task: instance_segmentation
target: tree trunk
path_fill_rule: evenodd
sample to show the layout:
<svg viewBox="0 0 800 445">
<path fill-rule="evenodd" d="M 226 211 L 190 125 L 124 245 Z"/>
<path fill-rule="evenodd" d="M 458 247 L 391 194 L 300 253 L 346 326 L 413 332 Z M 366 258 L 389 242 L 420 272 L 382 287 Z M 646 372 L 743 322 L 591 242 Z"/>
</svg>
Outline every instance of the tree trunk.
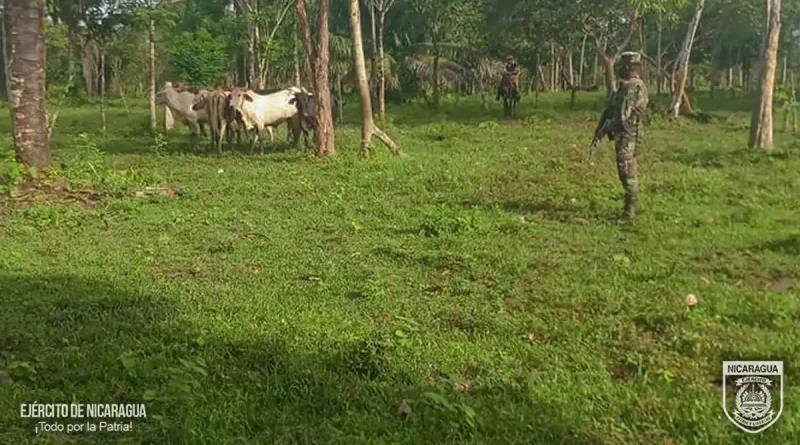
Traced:
<svg viewBox="0 0 800 445">
<path fill-rule="evenodd" d="M 255 73 L 257 89 L 265 89 L 265 78 L 261 68 L 261 62 L 262 58 L 261 53 L 261 40 L 260 29 L 256 24 L 254 27 L 254 59 Z"/>
<path fill-rule="evenodd" d="M 783 61 L 781 80 L 781 85 L 786 87 L 787 73 L 788 58 L 785 54 L 783 57 L 782 63 Z"/>
<path fill-rule="evenodd" d="M 87 94 L 88 95 L 93 97 L 97 94 L 99 55 L 97 52 L 97 45 L 92 41 L 87 41 L 83 48 L 82 55 L 82 68 Z"/>
<path fill-rule="evenodd" d="M 556 67 L 555 56 L 555 47 L 553 43 L 551 43 L 550 54 L 549 77 L 550 83 L 549 83 L 551 91 L 556 91 L 556 78 L 555 71 Z"/>
<path fill-rule="evenodd" d="M 659 11 L 657 19 L 657 52 L 656 56 L 657 74 L 657 91 L 656 93 L 659 97 L 662 93 L 663 80 L 662 65 L 662 23 L 661 14 Z"/>
<path fill-rule="evenodd" d="M 537 69 L 541 84 L 544 89 L 549 89 L 548 83 L 545 77 L 544 72 L 541 65 L 538 65 Z"/>
<path fill-rule="evenodd" d="M 538 81 L 540 77 L 542 81 L 542 85 L 545 85 L 544 80 L 543 74 L 540 62 L 540 54 L 537 50 L 536 62 L 536 66 L 538 73 L 538 78 L 536 74 L 533 74 L 534 80 L 534 108 L 538 108 L 539 92 Z"/>
<path fill-rule="evenodd" d="M 738 71 L 738 88 L 743 89 L 744 89 L 744 71 L 743 67 L 740 63 L 737 67 Z"/>
<path fill-rule="evenodd" d="M 350 21 L 353 39 L 354 57 L 354 61 L 356 76 L 356 85 L 359 92 L 361 105 L 362 125 L 362 149 L 365 157 L 369 157 L 370 151 L 371 139 L 373 135 L 385 144 L 393 154 L 403 154 L 401 152 L 387 134 L 377 127 L 374 123 L 372 115 L 372 109 L 370 93 L 367 77 L 361 30 L 361 22 L 359 4 L 359 0 L 350 0 L 349 4 L 350 10 Z"/>
<path fill-rule="evenodd" d="M 585 46 L 586 46 L 587 34 L 584 34 L 581 46 L 580 57 L 579 67 L 578 80 L 578 85 L 582 87 L 584 78 Z"/>
<path fill-rule="evenodd" d="M 726 83 L 726 88 L 731 89 L 734 87 L 733 78 L 733 67 L 729 67 L 727 70 Z"/>
<path fill-rule="evenodd" d="M 6 79 L 8 90 L 8 103 L 11 113 L 12 129 L 16 152 L 16 160 L 25 165 L 38 168 L 45 168 L 51 165 L 53 161 L 50 153 L 46 107 L 46 49 L 44 33 L 45 13 L 45 5 L 44 1 L 18 0 L 5 0 L 3 12 L 4 40 L 4 48 L 7 59 L 6 70 Z"/>
<path fill-rule="evenodd" d="M 592 73 L 592 85 L 597 85 L 597 75 L 599 63 L 599 58 L 598 53 L 599 52 L 595 51 L 593 66 Z"/>
<path fill-rule="evenodd" d="M 157 120 L 155 99 L 156 91 L 155 55 L 155 44 L 154 40 L 155 32 L 155 26 L 154 19 L 151 18 L 149 22 L 148 34 L 149 50 L 150 91 L 149 94 L 150 118 L 150 125 L 152 133 L 157 131 Z"/>
<path fill-rule="evenodd" d="M 336 107 L 338 123 L 342 124 L 344 119 L 343 112 L 343 77 L 342 73 L 337 75 L 336 84 L 337 102 Z"/>
<path fill-rule="evenodd" d="M 329 82 L 329 30 L 328 23 L 330 7 L 329 0 L 320 0 L 319 5 L 317 32 L 318 40 L 316 45 L 314 44 L 308 19 L 307 9 L 305 0 L 296 0 L 296 12 L 311 69 L 313 73 L 312 80 L 318 103 L 318 122 L 316 132 L 316 153 L 318 157 L 324 157 L 335 153 L 335 142 Z"/>
<path fill-rule="evenodd" d="M 295 20 L 294 25 L 294 30 L 293 35 L 294 39 L 293 46 L 294 70 L 294 80 L 295 86 L 301 86 L 300 63 L 298 45 L 298 29 L 297 20 Z"/>
<path fill-rule="evenodd" d="M 434 55 L 433 64 L 433 97 L 434 109 L 439 112 L 440 109 L 440 90 L 439 67 L 439 57 L 438 52 Z M 433 50 L 436 51 L 436 49 Z"/>
<path fill-rule="evenodd" d="M 574 90 L 575 80 L 575 76 L 573 64 L 573 58 L 572 51 L 569 51 L 567 65 L 568 63 L 569 79 L 569 87 Z"/>
<path fill-rule="evenodd" d="M 76 35 L 75 31 L 72 26 L 68 26 L 67 31 L 67 41 L 68 73 L 69 76 L 74 76 L 76 71 L 75 56 L 75 50 L 78 45 L 76 41 Z"/>
<path fill-rule="evenodd" d="M 247 20 L 248 34 L 248 49 L 247 53 L 248 57 L 247 76 L 247 83 L 249 88 L 253 89 L 257 88 L 257 78 L 256 67 L 259 60 L 256 55 L 256 26 L 252 21 L 251 13 L 249 10 L 244 13 L 248 16 Z"/>
<path fill-rule="evenodd" d="M 386 107 L 385 100 L 386 78 L 386 70 L 384 48 L 384 43 L 383 39 L 386 10 L 382 10 L 379 15 L 378 28 L 378 57 L 379 69 L 378 73 L 379 77 L 378 102 L 379 100 L 379 115 L 382 120 L 385 116 L 385 111 Z"/>
<path fill-rule="evenodd" d="M 614 69 L 615 56 L 611 55 L 603 54 L 602 59 L 604 67 L 604 74 L 606 93 L 607 98 L 614 94 L 616 90 L 616 75 Z"/>
<path fill-rule="evenodd" d="M 695 11 L 684 38 L 680 53 L 679 53 L 675 71 L 675 89 L 673 92 L 673 96 L 670 109 L 673 117 L 678 117 L 680 112 L 681 99 L 685 89 L 688 75 L 689 63 L 693 42 L 704 6 L 705 0 L 697 0 Z"/>
<path fill-rule="evenodd" d="M 102 124 L 101 131 L 104 137 L 106 134 L 107 127 L 106 112 L 105 93 L 106 89 L 105 72 L 106 65 L 105 64 L 105 53 L 104 48 L 100 47 L 100 66 L 99 91 L 100 97 L 101 119 Z"/>
<path fill-rule="evenodd" d="M 554 58 L 553 75 L 554 91 L 561 91 L 560 84 L 560 75 L 559 77 L 560 65 L 558 56 L 555 50 L 555 46 L 553 43 L 553 54 Z"/>
<path fill-rule="evenodd" d="M 797 132 L 797 114 L 796 106 L 797 104 L 795 84 L 795 75 L 794 71 L 790 71 L 790 103 L 793 105 L 786 112 L 791 112 L 792 116 L 792 133 Z"/>
<path fill-rule="evenodd" d="M 378 51 L 377 44 L 377 25 L 376 8 L 373 0 L 369 0 L 368 5 L 371 21 L 371 46 L 372 44 L 370 63 L 371 63 L 369 79 L 371 86 L 377 77 L 377 61 L 376 59 Z M 373 101 L 377 101 L 377 97 L 372 97 Z M 372 95 L 375 92 L 371 89 Z"/>
<path fill-rule="evenodd" d="M 777 64 L 777 54 L 781 24 L 780 20 L 781 6 L 781 0 L 768 0 L 767 15 L 767 31 L 762 46 L 757 88 L 758 98 L 754 106 L 751 121 L 750 136 L 748 145 L 752 148 L 756 147 L 771 151 L 773 144 L 773 122 L 772 115 L 774 86 Z"/>
<path fill-rule="evenodd" d="M 721 76 L 721 72 L 717 69 L 712 67 L 710 77 L 711 75 L 710 82 L 710 98 L 713 99 L 715 98 L 715 92 L 719 85 Z"/>
<path fill-rule="evenodd" d="M 5 8 L 9 7 L 4 2 L 3 11 L 3 15 L 0 19 L 0 43 L 2 43 L 3 69 L 4 83 L 4 89 L 5 97 L 9 104 L 10 109 L 11 93 L 11 78 L 9 70 L 9 45 L 8 35 L 6 27 L 6 17 L 8 9 Z M 14 119 L 12 118 L 10 123 L 11 125 L 11 133 L 14 134 Z"/>
</svg>

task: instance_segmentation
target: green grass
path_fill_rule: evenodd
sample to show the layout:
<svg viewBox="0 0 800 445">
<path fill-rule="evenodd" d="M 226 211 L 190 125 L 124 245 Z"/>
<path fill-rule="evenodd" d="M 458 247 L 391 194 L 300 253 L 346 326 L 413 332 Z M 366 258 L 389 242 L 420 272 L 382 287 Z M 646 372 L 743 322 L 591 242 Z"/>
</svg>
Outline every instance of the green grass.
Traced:
<svg viewBox="0 0 800 445">
<path fill-rule="evenodd" d="M 0 221 L 0 357 L 15 383 L 0 387 L 0 444 L 113 442 L 189 444 L 302 443 L 339 444 L 381 443 L 658 444 L 786 444 L 800 438 L 800 310 L 797 291 L 770 292 L 771 285 L 785 276 L 800 282 L 799 139 L 775 129 L 778 146 L 772 155 L 746 149 L 748 98 L 716 100 L 698 96 L 695 104 L 716 117 L 711 125 L 651 118 L 640 153 L 641 210 L 634 226 L 615 223 L 623 202 L 610 144 L 604 141 L 592 168 L 584 157 L 603 99 L 597 94 L 581 94 L 573 111 L 566 95 L 543 95 L 537 109 L 526 96 L 517 121 L 500 121 L 501 107 L 485 111 L 475 99 L 448 99 L 438 116 L 421 104 L 391 105 L 388 131 L 411 158 L 395 158 L 379 147 L 371 162 L 360 160 L 354 106 L 337 132 L 337 155 L 320 163 L 308 151 L 280 144 L 265 154 L 191 152 L 184 128 L 159 143 L 147 135 L 146 104 L 111 105 L 108 137 L 100 136 L 97 106 L 62 110 L 52 148 L 65 176 L 92 184 L 106 194 L 97 209 L 55 204 L 7 205 Z M 739 358 L 784 359 L 787 385 L 783 415 L 775 426 L 755 436 L 742 433 L 721 413 L 721 361 Z M 134 422 L 134 433 L 33 435 L 33 421 L 18 418 L 20 403 L 74 401 L 87 403 L 144 402 L 149 418 Z M 176 197 L 136 198 L 133 192 L 147 185 L 175 187 Z M 396 415 L 401 401 L 407 400 L 413 412 L 405 421 Z M 687 309 L 683 297 L 696 293 L 699 306 Z"/>
</svg>

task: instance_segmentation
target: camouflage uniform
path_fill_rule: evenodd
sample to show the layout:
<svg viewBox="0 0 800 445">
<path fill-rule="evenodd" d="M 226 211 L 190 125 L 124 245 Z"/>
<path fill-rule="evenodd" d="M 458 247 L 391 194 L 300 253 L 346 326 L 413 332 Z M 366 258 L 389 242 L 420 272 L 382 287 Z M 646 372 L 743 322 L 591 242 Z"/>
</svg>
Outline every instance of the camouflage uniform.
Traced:
<svg viewBox="0 0 800 445">
<path fill-rule="evenodd" d="M 607 120 L 611 119 L 607 126 L 614 139 L 618 174 L 625 193 L 624 217 L 633 219 L 638 195 L 638 186 L 636 158 L 636 142 L 643 134 L 643 128 L 641 117 L 648 104 L 648 95 L 645 83 L 639 78 L 638 74 L 634 74 L 629 78 L 623 80 L 615 93 L 611 96 L 598 128 L 602 127 Z M 622 53 L 623 61 L 629 61 L 633 63 L 640 63 L 640 57 L 639 53 Z"/>
</svg>

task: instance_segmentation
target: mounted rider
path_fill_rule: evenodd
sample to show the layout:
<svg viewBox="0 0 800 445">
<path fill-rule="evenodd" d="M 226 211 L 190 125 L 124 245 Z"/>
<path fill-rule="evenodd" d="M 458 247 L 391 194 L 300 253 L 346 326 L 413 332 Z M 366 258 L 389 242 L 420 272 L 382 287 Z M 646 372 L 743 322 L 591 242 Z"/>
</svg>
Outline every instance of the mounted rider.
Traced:
<svg viewBox="0 0 800 445">
<path fill-rule="evenodd" d="M 496 99 L 497 101 L 503 93 L 503 87 L 507 85 L 511 90 L 516 92 L 517 99 L 519 95 L 518 90 L 518 84 L 519 66 L 513 55 L 507 56 L 507 61 L 501 82 L 498 88 Z"/>
</svg>

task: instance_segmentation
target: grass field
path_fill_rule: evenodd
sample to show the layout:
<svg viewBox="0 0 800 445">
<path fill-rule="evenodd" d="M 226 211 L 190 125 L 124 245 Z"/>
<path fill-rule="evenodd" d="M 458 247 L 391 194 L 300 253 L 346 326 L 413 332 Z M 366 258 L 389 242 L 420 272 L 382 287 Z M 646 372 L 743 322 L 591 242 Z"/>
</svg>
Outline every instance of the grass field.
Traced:
<svg viewBox="0 0 800 445">
<path fill-rule="evenodd" d="M 503 121 L 497 104 L 488 112 L 474 99 L 447 99 L 440 115 L 419 104 L 393 105 L 387 129 L 410 158 L 394 158 L 379 146 L 369 163 L 360 158 L 354 105 L 337 133 L 337 156 L 320 162 L 307 150 L 282 144 L 250 157 L 246 148 L 225 155 L 189 150 L 185 129 L 161 139 L 148 136 L 146 103 L 110 104 L 108 136 L 101 136 L 98 106 L 63 109 L 53 136 L 53 152 L 76 195 L 83 182 L 101 195 L 83 194 L 85 203 L 51 203 L 5 197 L 0 202 L 0 360 L 14 382 L 0 388 L 0 443 L 339 444 L 501 444 L 789 444 L 800 439 L 800 310 L 797 284 L 800 280 L 800 137 L 776 131 L 777 146 L 772 155 L 747 149 L 748 99 L 694 98 L 698 106 L 715 117 L 710 125 L 652 117 L 640 150 L 641 205 L 635 225 L 616 223 L 623 202 L 610 143 L 604 142 L 592 167 L 586 162 L 587 146 L 602 103 L 602 96 L 586 93 L 571 110 L 566 95 L 543 95 L 537 108 L 525 97 L 517 120 Z M 785 360 L 786 388 L 783 415 L 775 426 L 758 435 L 745 435 L 721 411 L 721 361 L 741 358 Z M 75 401 L 87 403 L 145 402 L 148 418 L 133 422 L 133 433 L 33 434 L 34 421 L 19 418 L 20 403 Z M 135 196 L 147 186 L 174 188 L 175 196 Z M 412 410 L 408 417 L 397 415 L 404 399 Z M 683 301 L 690 292 L 700 303 L 691 309 Z M 1 155 L 9 160 L 10 141 L 6 138 Z M 8 119 L 1 119 L 0 132 L 8 135 Z"/>
</svg>

